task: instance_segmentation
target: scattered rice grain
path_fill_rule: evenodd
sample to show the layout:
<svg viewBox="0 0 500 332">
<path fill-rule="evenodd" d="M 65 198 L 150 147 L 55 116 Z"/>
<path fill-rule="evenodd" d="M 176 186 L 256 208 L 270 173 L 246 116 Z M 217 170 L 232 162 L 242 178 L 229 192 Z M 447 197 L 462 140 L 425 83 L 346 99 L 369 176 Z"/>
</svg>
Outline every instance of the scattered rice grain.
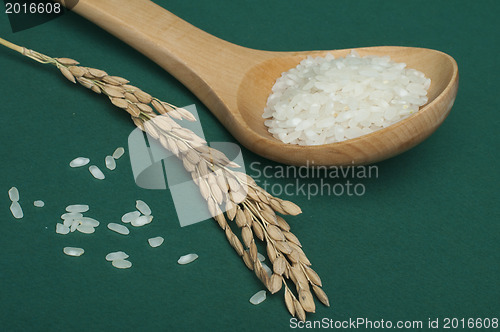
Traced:
<svg viewBox="0 0 500 332">
<path fill-rule="evenodd" d="M 77 220 L 72 220 L 70 228 L 70 232 L 73 232 L 77 230 L 77 228 L 80 224 L 81 223 Z"/>
<path fill-rule="evenodd" d="M 147 216 L 141 215 L 143 216 L 140 216 L 131 222 L 131 225 L 137 227 L 143 226 L 150 223 L 152 221 L 153 217 L 151 216 Z"/>
<path fill-rule="evenodd" d="M 80 218 L 84 217 L 83 216 L 81 213 L 75 212 L 71 212 L 67 213 L 63 213 L 65 214 L 61 215 L 61 219 L 66 220 L 72 220 Z"/>
<path fill-rule="evenodd" d="M 119 159 L 123 155 L 125 151 L 123 147 L 119 147 L 113 152 L 112 156 L 115 160 Z"/>
<path fill-rule="evenodd" d="M 13 201 L 10 207 L 11 212 L 14 217 L 14 218 L 19 219 L 23 218 L 24 214 L 23 215 L 23 211 L 18 201 Z"/>
<path fill-rule="evenodd" d="M 137 200 L 136 202 L 136 206 L 137 210 L 139 210 L 142 214 L 147 216 L 151 215 L 151 210 L 149 206 L 143 201 L 141 200 Z"/>
<path fill-rule="evenodd" d="M 198 254 L 192 253 L 180 257 L 177 262 L 178 264 L 183 265 L 188 264 L 192 262 L 198 258 L 200 256 L 196 255 Z"/>
<path fill-rule="evenodd" d="M 13 187 L 9 189 L 8 193 L 9 197 L 12 202 L 16 202 L 19 201 L 19 192 L 17 188 L 15 187 Z"/>
<path fill-rule="evenodd" d="M 80 224 L 80 225 L 77 226 L 76 229 L 77 230 L 82 233 L 87 234 L 91 234 L 95 232 L 95 228 L 94 227 Z"/>
<path fill-rule="evenodd" d="M 45 206 L 45 205 L 44 201 L 40 200 L 35 200 L 37 201 L 33 201 L 35 202 L 33 203 L 35 207 L 39 207 L 40 208 Z"/>
<path fill-rule="evenodd" d="M 257 305 L 261 303 L 265 300 L 266 300 L 266 292 L 265 290 L 261 290 L 252 296 L 249 301 L 254 305 Z"/>
<path fill-rule="evenodd" d="M 64 246 L 63 251 L 66 255 L 73 256 L 80 256 L 84 254 L 84 249 L 75 247 L 65 247 Z"/>
<path fill-rule="evenodd" d="M 148 240 L 149 245 L 154 248 L 159 247 L 164 242 L 164 238 L 159 236 L 158 237 L 150 238 Z"/>
<path fill-rule="evenodd" d="M 108 223 L 107 227 L 111 230 L 118 233 L 123 235 L 127 235 L 130 233 L 129 229 L 125 226 L 120 224 L 114 223 Z"/>
<path fill-rule="evenodd" d="M 56 226 L 56 233 L 66 235 L 64 234 L 68 234 L 70 232 L 70 228 L 60 223 L 57 223 Z"/>
<path fill-rule="evenodd" d="M 129 223 L 135 220 L 141 215 L 139 211 L 131 211 L 133 212 L 129 212 L 123 215 L 121 219 L 123 223 Z"/>
<path fill-rule="evenodd" d="M 81 225 L 94 227 L 98 227 L 100 224 L 101 223 L 97 220 L 89 217 L 82 217 L 80 218 L 76 218 L 76 220 L 80 221 Z"/>
<path fill-rule="evenodd" d="M 105 159 L 105 163 L 106 167 L 110 170 L 114 170 L 116 167 L 116 163 L 115 159 L 111 156 L 106 156 Z"/>
<path fill-rule="evenodd" d="M 131 267 L 132 265 L 132 263 L 130 261 L 122 259 L 116 259 L 118 260 L 113 260 L 112 263 L 113 266 L 119 269 L 126 269 Z"/>
<path fill-rule="evenodd" d="M 73 168 L 77 167 L 81 167 L 87 165 L 90 161 L 90 159 L 89 158 L 81 157 L 77 157 L 71 161 L 69 165 Z"/>
<path fill-rule="evenodd" d="M 70 205 L 66 207 L 66 211 L 70 213 L 83 213 L 88 211 L 89 209 L 89 205 L 81 204 L 73 204 L 75 205 Z"/>
<path fill-rule="evenodd" d="M 112 252 L 107 255 L 106 256 L 106 260 L 109 261 L 120 260 L 124 260 L 129 257 L 129 255 L 122 251 L 118 251 L 116 252 Z"/>
<path fill-rule="evenodd" d="M 93 165 L 91 165 L 90 167 L 89 165 L 89 170 L 91 174 L 92 174 L 94 178 L 101 180 L 105 179 L 105 175 L 103 173 L 97 166 Z"/>
</svg>

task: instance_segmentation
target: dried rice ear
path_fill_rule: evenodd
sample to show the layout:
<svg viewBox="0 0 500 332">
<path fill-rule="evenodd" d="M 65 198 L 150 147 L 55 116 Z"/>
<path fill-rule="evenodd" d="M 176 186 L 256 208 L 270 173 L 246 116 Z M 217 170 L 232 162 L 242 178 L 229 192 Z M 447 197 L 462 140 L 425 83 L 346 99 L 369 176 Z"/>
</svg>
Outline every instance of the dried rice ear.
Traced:
<svg viewBox="0 0 500 332">
<path fill-rule="evenodd" d="M 311 264 L 302 249 L 299 241 L 290 231 L 290 227 L 278 214 L 298 215 L 302 211 L 293 203 L 276 198 L 258 186 L 252 178 L 245 174 L 229 169 L 238 166 L 221 152 L 207 146 L 205 141 L 173 120 L 194 120 L 191 114 L 182 109 L 157 99 L 136 87 L 128 84 L 128 80 L 115 76 L 110 76 L 102 70 L 84 67 L 77 68 L 77 63 L 69 59 L 57 60 L 36 52 L 17 47 L 21 53 L 39 62 L 55 65 L 66 78 L 98 93 L 106 95 L 111 102 L 121 110 L 129 113 L 135 125 L 152 137 L 159 140 L 160 144 L 177 156 L 198 186 L 207 203 L 209 211 L 223 231 L 229 243 L 247 266 L 272 294 L 278 292 L 281 288 L 285 287 L 285 303 L 291 314 L 301 320 L 305 320 L 307 312 L 315 312 L 315 305 L 310 288 L 325 305 L 329 304 L 326 294 L 320 289 L 321 281 L 314 271 L 307 269 Z M 56 226 L 61 234 L 76 231 L 90 233 L 94 231 L 94 225 L 75 220 L 83 216 L 75 217 L 76 210 L 72 210 L 62 223 Z M 137 202 L 138 211 L 126 213 L 122 218 L 123 222 L 139 227 L 150 223 L 153 218 L 146 204 Z M 258 253 L 256 240 L 263 240 L 268 258 L 273 267 L 274 272 L 264 263 Z M 125 257 L 112 259 L 113 266 L 117 268 L 129 268 L 133 265 Z M 178 264 L 186 264 L 193 262 L 198 256 L 194 253 L 179 257 Z M 96 178 L 104 178 L 99 169 L 94 164 L 89 168 Z M 110 156 L 115 160 L 123 156 L 124 150 L 120 147 Z M 236 235 L 228 224 L 233 221 L 242 231 Z M 19 202 L 13 201 L 11 211 L 18 211 Z M 296 296 L 290 289 L 287 283 L 295 283 Z M 226 205 L 228 209 L 225 215 L 220 209 Z M 261 293 L 254 301 L 259 302 L 263 298 Z M 164 115 L 163 119 L 157 114 Z"/>
</svg>

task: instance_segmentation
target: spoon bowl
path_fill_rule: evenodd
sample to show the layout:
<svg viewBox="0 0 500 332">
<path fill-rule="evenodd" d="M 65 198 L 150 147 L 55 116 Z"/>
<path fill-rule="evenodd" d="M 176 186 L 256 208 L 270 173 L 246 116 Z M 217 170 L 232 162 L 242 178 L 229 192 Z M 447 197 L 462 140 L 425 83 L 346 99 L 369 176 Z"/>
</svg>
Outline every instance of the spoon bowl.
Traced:
<svg viewBox="0 0 500 332">
<path fill-rule="evenodd" d="M 301 52 L 265 61 L 249 70 L 241 84 L 237 95 L 238 109 L 248 128 L 250 137 L 243 140 L 253 142 L 249 149 L 267 158 L 288 164 L 299 165 L 335 165 L 339 166 L 367 164 L 390 158 L 415 146 L 431 135 L 444 120 L 451 109 L 456 95 L 458 83 L 458 71 L 454 59 L 442 52 L 421 48 L 399 47 L 388 46 L 381 47 L 355 48 L 360 56 L 371 55 L 383 56 L 388 54 L 395 62 L 405 62 L 409 68 L 413 68 L 425 73 L 432 83 L 428 91 L 428 102 L 416 113 L 388 127 L 366 135 L 340 142 L 316 146 L 304 146 L 285 144 L 272 136 L 265 125 L 262 115 L 268 96 L 275 81 L 282 73 L 294 67 L 307 56 L 325 56 L 328 52 L 336 57 L 345 57 L 351 50 L 318 51 L 314 52 Z"/>
<path fill-rule="evenodd" d="M 316 146 L 302 146 L 283 143 L 275 138 L 267 131 L 262 114 L 272 87 L 281 73 L 291 69 L 308 56 L 324 56 L 330 52 L 336 57 L 345 57 L 352 49 L 325 51 L 282 52 L 263 51 L 242 47 L 222 40 L 195 27 L 148 0 L 80 0 L 73 10 L 119 38 L 145 55 L 178 79 L 198 97 L 238 141 L 250 150 L 268 159 L 291 165 L 329 165 L 342 166 L 368 164 L 389 158 L 405 151 L 420 143 L 432 134 L 444 120 L 450 111 L 456 96 L 458 85 L 458 69 L 455 60 L 447 54 L 434 50 L 422 48 L 388 46 L 355 48 L 360 55 L 390 56 L 394 61 L 407 63 L 407 67 L 419 70 L 432 80 L 428 93 L 428 102 L 412 115 L 388 127 L 366 135 L 340 142 Z"/>
</svg>

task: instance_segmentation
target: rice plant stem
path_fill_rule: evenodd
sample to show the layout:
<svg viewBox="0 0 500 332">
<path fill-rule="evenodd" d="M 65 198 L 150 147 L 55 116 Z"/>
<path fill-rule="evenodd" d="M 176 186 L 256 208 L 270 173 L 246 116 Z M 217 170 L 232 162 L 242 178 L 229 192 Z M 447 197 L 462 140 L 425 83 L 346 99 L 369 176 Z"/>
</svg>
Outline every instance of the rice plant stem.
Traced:
<svg viewBox="0 0 500 332">
<path fill-rule="evenodd" d="M 0 44 L 6 47 L 18 52 L 22 54 L 24 54 L 24 52 L 25 48 L 12 43 L 2 38 L 0 38 Z"/>
</svg>

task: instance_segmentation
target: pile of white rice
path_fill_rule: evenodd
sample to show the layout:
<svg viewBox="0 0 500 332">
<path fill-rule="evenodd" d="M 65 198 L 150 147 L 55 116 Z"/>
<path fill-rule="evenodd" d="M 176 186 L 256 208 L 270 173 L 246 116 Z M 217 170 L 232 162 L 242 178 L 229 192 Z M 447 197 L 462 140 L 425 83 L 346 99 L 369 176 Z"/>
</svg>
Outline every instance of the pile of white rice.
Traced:
<svg viewBox="0 0 500 332">
<path fill-rule="evenodd" d="M 422 72 L 406 68 L 406 64 L 393 62 L 389 57 L 367 56 L 361 57 L 353 50 L 347 57 L 335 59 L 330 53 L 325 57 L 307 58 L 296 67 L 282 74 L 273 87 L 264 112 L 265 124 L 272 135 L 285 143 L 304 145 L 320 145 L 348 140 L 381 129 L 403 119 L 416 111 L 427 102 L 427 90 L 432 82 Z"/>
</svg>

